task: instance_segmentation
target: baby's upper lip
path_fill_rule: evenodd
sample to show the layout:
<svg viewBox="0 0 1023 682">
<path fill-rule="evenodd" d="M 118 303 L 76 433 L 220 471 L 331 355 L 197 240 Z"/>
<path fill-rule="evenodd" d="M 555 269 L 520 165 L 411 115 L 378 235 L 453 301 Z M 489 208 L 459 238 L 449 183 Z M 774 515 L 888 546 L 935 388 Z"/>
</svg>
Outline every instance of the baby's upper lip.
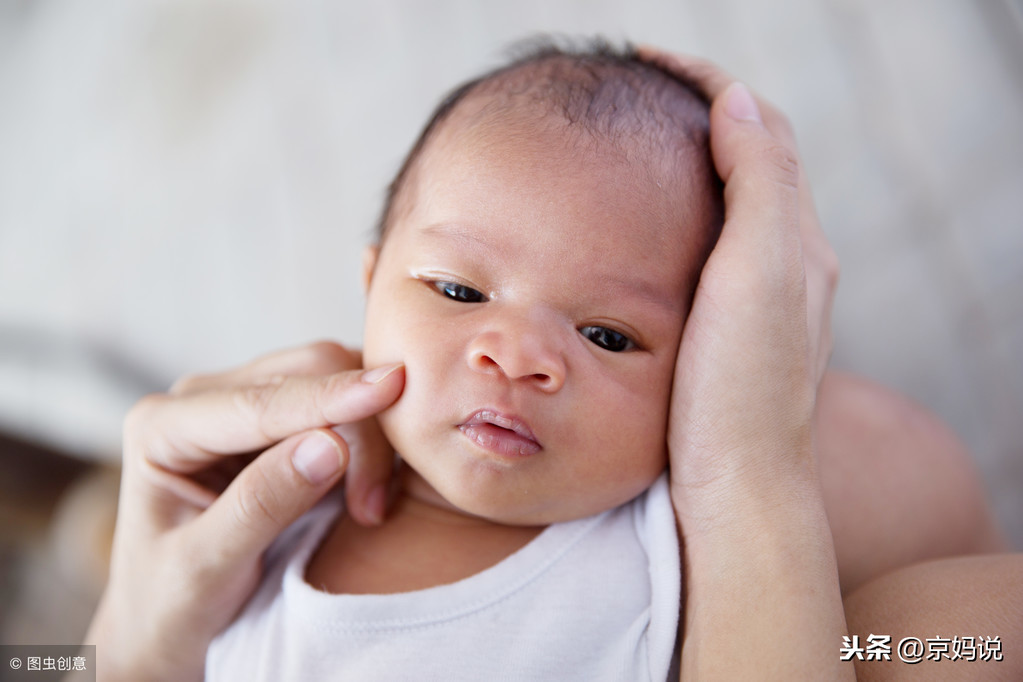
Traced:
<svg viewBox="0 0 1023 682">
<path fill-rule="evenodd" d="M 460 426 L 470 426 L 480 424 L 490 424 L 504 428 L 532 441 L 539 443 L 536 437 L 525 421 L 516 415 L 503 413 L 491 408 L 485 408 L 476 411 L 465 420 Z"/>
</svg>

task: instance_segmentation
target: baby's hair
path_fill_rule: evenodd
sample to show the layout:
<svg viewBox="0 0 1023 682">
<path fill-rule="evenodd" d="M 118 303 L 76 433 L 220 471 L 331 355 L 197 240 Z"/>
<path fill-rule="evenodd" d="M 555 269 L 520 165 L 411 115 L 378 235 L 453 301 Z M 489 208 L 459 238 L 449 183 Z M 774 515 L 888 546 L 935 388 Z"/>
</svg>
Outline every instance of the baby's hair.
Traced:
<svg viewBox="0 0 1023 682">
<path fill-rule="evenodd" d="M 689 157 L 665 159 L 676 168 L 683 168 L 697 156 L 709 175 L 694 184 L 710 188 L 715 238 L 721 222 L 720 184 L 712 169 L 709 151 L 709 103 L 700 89 L 677 74 L 640 58 L 629 43 L 617 48 L 601 37 L 581 42 L 541 35 L 515 44 L 509 51 L 511 61 L 455 88 L 437 106 L 388 189 L 375 235 L 381 245 L 398 212 L 412 173 L 430 141 L 459 104 L 470 99 L 485 98 L 484 116 L 500 119 L 501 115 L 527 109 L 561 122 L 571 133 L 586 135 L 609 148 L 628 154 L 627 144 L 641 143 L 643 150 L 662 158 L 675 154 Z"/>
</svg>

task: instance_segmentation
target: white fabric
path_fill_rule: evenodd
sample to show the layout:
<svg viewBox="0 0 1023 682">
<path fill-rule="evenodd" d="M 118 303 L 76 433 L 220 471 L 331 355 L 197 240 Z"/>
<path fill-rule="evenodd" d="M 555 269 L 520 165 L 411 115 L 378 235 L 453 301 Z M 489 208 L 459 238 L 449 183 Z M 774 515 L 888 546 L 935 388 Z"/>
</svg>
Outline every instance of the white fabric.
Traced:
<svg viewBox="0 0 1023 682">
<path fill-rule="evenodd" d="M 666 480 L 663 475 L 648 492 L 626 505 L 586 519 L 552 525 L 522 549 L 487 570 L 456 583 L 408 593 L 385 595 L 332 595 L 313 588 L 303 578 L 308 560 L 342 508 L 339 501 L 322 504 L 288 530 L 267 555 L 265 579 L 237 621 L 211 644 L 206 663 L 206 681 L 429 680 L 624 680 L 666 680 L 674 649 L 679 608 L 680 581 L 679 550 Z"/>
</svg>

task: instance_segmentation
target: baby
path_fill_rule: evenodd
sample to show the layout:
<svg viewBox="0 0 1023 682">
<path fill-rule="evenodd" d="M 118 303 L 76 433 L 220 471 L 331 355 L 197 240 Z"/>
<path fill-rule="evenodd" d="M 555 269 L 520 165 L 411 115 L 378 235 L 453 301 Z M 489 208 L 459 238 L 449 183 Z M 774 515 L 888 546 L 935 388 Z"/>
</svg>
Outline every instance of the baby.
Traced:
<svg viewBox="0 0 1023 682">
<path fill-rule="evenodd" d="M 708 103 L 674 74 L 600 45 L 577 53 L 546 46 L 457 89 L 439 106 L 390 188 L 376 245 L 367 250 L 364 275 L 368 293 L 364 345 L 366 367 L 404 362 L 407 382 L 399 402 L 378 417 L 384 433 L 403 461 L 388 519 L 378 527 L 361 527 L 343 512 L 341 499 L 327 500 L 287 531 L 266 555 L 264 581 L 240 616 L 209 648 L 206 679 L 521 679 L 666 679 L 675 651 L 681 576 L 676 528 L 665 479 L 668 406 L 678 345 L 700 271 L 721 227 L 721 191 L 708 151 Z"/>
</svg>

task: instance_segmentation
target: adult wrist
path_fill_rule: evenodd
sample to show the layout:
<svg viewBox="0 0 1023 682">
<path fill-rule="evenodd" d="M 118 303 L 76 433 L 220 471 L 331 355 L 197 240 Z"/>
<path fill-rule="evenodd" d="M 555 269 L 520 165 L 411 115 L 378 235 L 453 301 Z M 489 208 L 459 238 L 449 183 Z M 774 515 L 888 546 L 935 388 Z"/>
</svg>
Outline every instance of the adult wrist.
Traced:
<svg viewBox="0 0 1023 682">
<path fill-rule="evenodd" d="M 685 523 L 689 532 L 716 531 L 730 526 L 747 527 L 751 521 L 766 521 L 773 512 L 791 513 L 822 508 L 822 493 L 810 437 L 808 433 L 804 439 L 779 445 L 760 444 L 710 452 L 703 448 L 672 453 L 671 478 L 671 498 L 679 523 Z"/>
</svg>

